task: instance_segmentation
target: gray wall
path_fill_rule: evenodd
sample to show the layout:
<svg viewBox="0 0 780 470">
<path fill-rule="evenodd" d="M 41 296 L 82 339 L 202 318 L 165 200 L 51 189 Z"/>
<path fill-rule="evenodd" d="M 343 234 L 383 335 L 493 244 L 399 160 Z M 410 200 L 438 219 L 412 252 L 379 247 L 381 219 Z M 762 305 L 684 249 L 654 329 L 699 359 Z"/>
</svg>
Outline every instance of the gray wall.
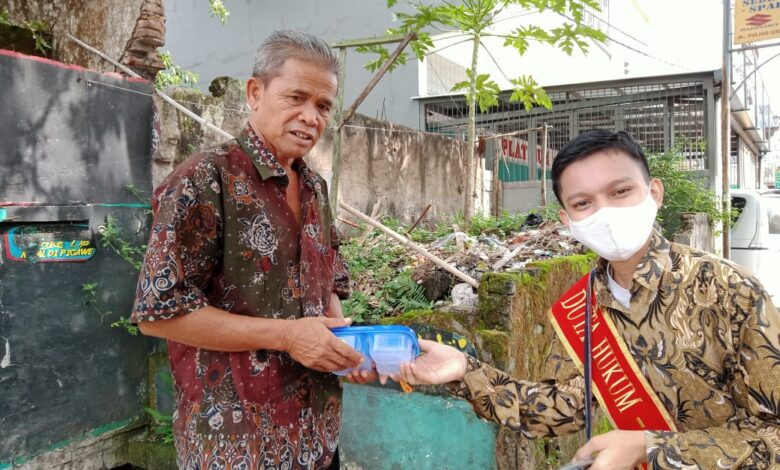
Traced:
<svg viewBox="0 0 780 470">
<path fill-rule="evenodd" d="M 206 1 L 165 0 L 167 33 L 165 49 L 171 52 L 175 64 L 200 74 L 200 86 L 205 91 L 212 79 L 221 75 L 243 79 L 248 78 L 252 68 L 254 52 L 263 39 L 274 29 L 288 28 L 306 31 L 316 35 L 331 43 L 338 41 L 384 35 L 386 29 L 395 25 L 384 0 L 288 0 L 279 2 L 240 0 L 228 0 L 224 2 L 230 13 L 227 24 L 221 25 L 219 19 L 211 16 Z M 418 104 L 410 99 L 418 93 L 417 79 L 418 61 L 410 60 L 405 66 L 384 77 L 359 109 L 362 114 L 404 124 L 419 129 Z M 345 107 L 349 106 L 372 76 L 361 65 L 376 57 L 350 51 L 347 56 L 345 91 Z M 396 45 L 391 44 L 387 46 L 391 51 Z"/>
<path fill-rule="evenodd" d="M 368 213 L 377 201 L 381 201 L 381 214 L 396 216 L 406 221 L 413 221 L 428 204 L 432 205 L 426 219 L 433 220 L 458 213 L 463 209 L 467 146 L 462 140 L 454 140 L 440 134 L 418 132 L 410 128 L 356 114 L 350 122 L 354 127 L 345 127 L 342 132 L 342 157 L 339 184 L 340 199 Z M 153 183 L 157 186 L 173 168 L 199 150 L 215 145 L 225 140 L 222 136 L 206 130 L 158 98 L 154 98 L 160 114 L 161 133 L 159 146 L 153 157 Z M 175 99 L 188 104 L 191 109 L 234 136 L 240 132 L 248 114 L 238 109 L 244 101 L 242 80 L 230 80 L 225 83 L 225 93 L 216 97 L 185 89 L 168 90 Z M 332 174 L 332 151 L 334 132 L 330 127 L 305 158 L 330 184 Z"/>
<path fill-rule="evenodd" d="M 395 216 L 411 224 L 429 204 L 432 206 L 425 220 L 436 220 L 452 216 L 463 210 L 467 147 L 466 143 L 438 134 L 414 132 L 409 128 L 375 120 L 358 114 L 351 122 L 360 127 L 343 129 L 342 154 L 339 182 L 339 199 L 369 214 L 377 201 L 381 201 L 381 213 Z M 332 147 L 333 131 L 329 130 L 305 159 L 330 182 L 332 174 Z"/>
</svg>

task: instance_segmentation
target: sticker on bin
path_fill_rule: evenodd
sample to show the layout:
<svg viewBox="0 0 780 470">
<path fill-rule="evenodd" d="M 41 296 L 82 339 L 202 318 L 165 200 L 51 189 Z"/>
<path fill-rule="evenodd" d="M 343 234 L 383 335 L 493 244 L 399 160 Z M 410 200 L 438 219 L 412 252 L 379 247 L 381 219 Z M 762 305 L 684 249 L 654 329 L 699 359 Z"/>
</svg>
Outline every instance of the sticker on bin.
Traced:
<svg viewBox="0 0 780 470">
<path fill-rule="evenodd" d="M 381 374 L 392 374 L 399 373 L 401 364 L 413 361 L 421 353 L 415 332 L 410 328 L 402 326 L 356 326 L 339 328 L 331 330 L 336 336 L 361 354 L 364 360 L 357 370 L 371 370 L 373 364 L 376 368 L 377 372 Z M 335 375 L 343 376 L 355 369 L 348 369 L 334 372 Z"/>
</svg>

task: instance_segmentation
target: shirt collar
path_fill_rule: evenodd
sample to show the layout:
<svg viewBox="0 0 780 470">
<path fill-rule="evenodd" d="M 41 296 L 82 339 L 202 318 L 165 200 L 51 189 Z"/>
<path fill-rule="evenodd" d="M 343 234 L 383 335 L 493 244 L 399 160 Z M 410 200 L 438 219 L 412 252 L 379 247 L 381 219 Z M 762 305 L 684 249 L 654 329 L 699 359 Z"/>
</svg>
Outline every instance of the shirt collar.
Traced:
<svg viewBox="0 0 780 470">
<path fill-rule="evenodd" d="M 659 232 L 654 230 L 652 234 L 647 251 L 638 264 L 634 274 L 631 287 L 632 301 L 636 298 L 643 305 L 652 301 L 657 294 L 664 274 L 669 264 L 670 256 L 670 244 Z M 598 284 L 598 301 L 603 305 L 607 305 L 622 311 L 628 311 L 620 303 L 613 299 L 608 288 L 607 270 L 608 261 L 600 257 L 598 264 L 600 273 L 597 279 Z"/>
<path fill-rule="evenodd" d="M 263 180 L 273 177 L 280 178 L 285 186 L 288 182 L 287 173 L 273 154 L 267 147 L 249 122 L 247 122 L 237 138 L 237 142 L 250 157 L 255 167 Z M 294 160 L 292 168 L 302 176 L 306 185 L 311 189 L 315 189 L 319 181 L 315 172 L 311 170 L 302 157 Z"/>
</svg>

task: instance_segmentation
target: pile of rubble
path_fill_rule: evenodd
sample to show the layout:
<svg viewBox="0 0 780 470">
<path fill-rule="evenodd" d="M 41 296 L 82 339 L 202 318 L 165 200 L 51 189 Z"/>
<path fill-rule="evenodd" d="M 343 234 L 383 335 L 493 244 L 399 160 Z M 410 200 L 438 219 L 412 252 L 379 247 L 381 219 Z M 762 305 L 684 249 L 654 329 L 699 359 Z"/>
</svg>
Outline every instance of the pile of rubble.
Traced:
<svg viewBox="0 0 780 470">
<path fill-rule="evenodd" d="M 538 215 L 531 213 L 517 231 L 505 237 L 482 234 L 473 237 L 453 225 L 453 232 L 430 243 L 407 243 L 438 258 L 457 270 L 477 281 L 487 272 L 503 272 L 520 271 L 529 263 L 540 260 L 569 255 L 583 253 L 586 249 L 572 237 L 568 229 L 558 221 L 545 221 Z M 397 270 L 412 269 L 411 278 L 422 286 L 429 301 L 436 302 L 452 296 L 453 304 L 465 307 L 476 306 L 476 293 L 473 288 L 474 284 L 465 283 L 443 267 L 441 262 L 437 263 L 416 250 L 400 248 L 406 253 L 390 264 Z M 368 276 L 355 283 L 357 290 L 367 293 L 376 291 L 379 286 L 365 285 L 381 280 Z M 359 243 L 365 251 L 370 250 L 371 241 L 366 240 L 367 231 Z"/>
<path fill-rule="evenodd" d="M 521 270 L 528 264 L 535 261 L 556 257 L 582 253 L 587 250 L 579 243 L 573 239 L 568 229 L 559 222 L 544 222 L 539 219 L 538 224 L 531 226 L 525 223 L 519 231 L 504 239 L 491 236 L 470 236 L 462 232 L 455 232 L 430 243 L 427 249 L 464 273 L 479 281 L 483 273 L 503 271 L 508 272 Z M 432 301 L 443 299 L 452 290 L 454 304 L 469 305 L 473 300 L 469 294 L 473 292 L 468 284 L 456 284 L 457 280 L 443 269 L 421 255 L 412 254 L 414 271 L 412 277 L 425 288 L 426 296 Z"/>
</svg>

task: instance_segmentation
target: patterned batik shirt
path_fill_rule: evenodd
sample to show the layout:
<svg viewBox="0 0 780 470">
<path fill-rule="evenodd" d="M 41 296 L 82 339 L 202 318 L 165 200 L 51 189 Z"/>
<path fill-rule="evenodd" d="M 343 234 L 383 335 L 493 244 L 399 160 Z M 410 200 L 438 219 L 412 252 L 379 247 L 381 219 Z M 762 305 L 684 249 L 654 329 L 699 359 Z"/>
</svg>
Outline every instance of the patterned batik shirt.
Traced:
<svg viewBox="0 0 780 470">
<path fill-rule="evenodd" d="M 647 457 L 653 469 L 749 469 L 780 468 L 780 316 L 762 286 L 739 266 L 683 245 L 670 243 L 656 232 L 652 237 L 649 250 L 638 266 L 632 282 L 630 307 L 625 307 L 613 298 L 607 286 L 605 260 L 599 260 L 600 273 L 594 281 L 594 288 L 603 312 L 612 319 L 641 371 L 675 422 L 676 432 L 646 431 Z M 471 401 L 478 414 L 530 437 L 559 436 L 582 429 L 584 425 L 584 379 L 556 337 L 546 365 L 545 381 L 534 383 L 518 380 L 470 357 L 464 381 L 451 385 L 452 392 Z"/>
<path fill-rule="evenodd" d="M 284 196 L 288 180 L 285 171 L 248 124 L 236 139 L 191 158 L 177 167 L 153 194 L 154 219 L 147 252 L 139 278 L 132 320 L 136 322 L 164 320 L 187 314 L 209 305 L 240 315 L 279 319 L 325 316 L 332 292 L 344 298 L 350 294 L 346 266 L 338 252 L 338 239 L 333 228 L 324 180 L 299 159 L 292 165 L 298 176 L 303 223 L 299 225 Z M 328 467 L 338 443 L 341 421 L 341 389 L 336 376 L 307 369 L 284 353 L 267 350 L 230 353 L 205 350 L 168 340 L 168 349 L 175 387 L 177 403 L 173 424 L 180 469 L 303 469 Z"/>
</svg>

